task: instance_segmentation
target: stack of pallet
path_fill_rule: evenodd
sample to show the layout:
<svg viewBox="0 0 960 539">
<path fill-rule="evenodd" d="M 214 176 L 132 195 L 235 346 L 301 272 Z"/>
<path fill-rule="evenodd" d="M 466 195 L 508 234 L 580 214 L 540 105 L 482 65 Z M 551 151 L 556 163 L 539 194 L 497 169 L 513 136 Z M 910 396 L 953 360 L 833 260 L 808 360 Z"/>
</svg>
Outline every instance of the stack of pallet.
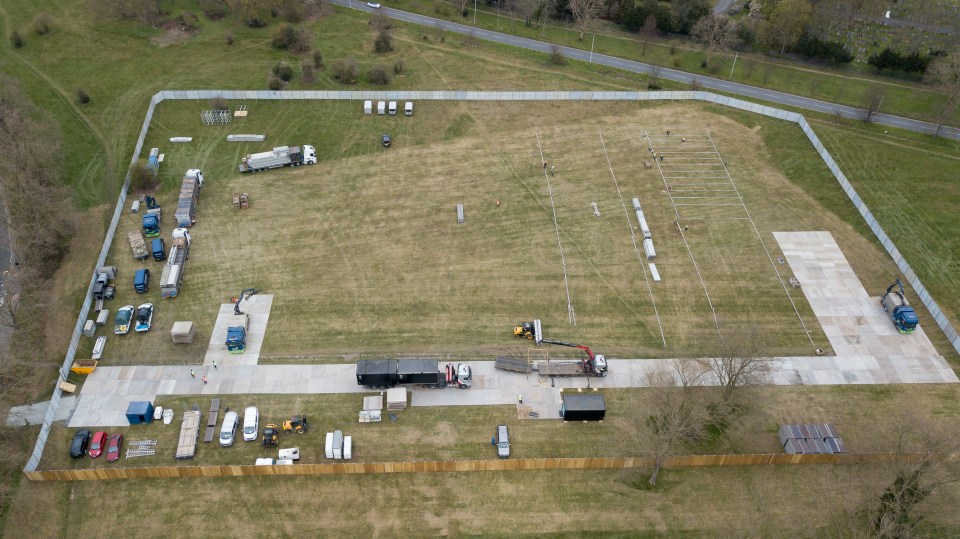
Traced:
<svg viewBox="0 0 960 539">
<path fill-rule="evenodd" d="M 197 332 L 194 323 L 191 321 L 178 321 L 173 324 L 171 331 L 171 335 L 174 343 L 183 343 L 188 344 L 192 343 Z"/>
<path fill-rule="evenodd" d="M 359 423 L 378 422 L 382 421 L 383 396 L 368 396 L 363 398 L 363 408 L 359 415 Z"/>
<path fill-rule="evenodd" d="M 832 424 L 781 424 L 778 434 L 780 442 L 786 453 L 791 454 L 823 454 L 846 453 L 845 446 Z"/>
<path fill-rule="evenodd" d="M 402 410 L 406 408 L 407 404 L 407 393 L 406 388 L 401 387 L 399 388 L 392 388 L 387 390 L 387 410 Z"/>
</svg>

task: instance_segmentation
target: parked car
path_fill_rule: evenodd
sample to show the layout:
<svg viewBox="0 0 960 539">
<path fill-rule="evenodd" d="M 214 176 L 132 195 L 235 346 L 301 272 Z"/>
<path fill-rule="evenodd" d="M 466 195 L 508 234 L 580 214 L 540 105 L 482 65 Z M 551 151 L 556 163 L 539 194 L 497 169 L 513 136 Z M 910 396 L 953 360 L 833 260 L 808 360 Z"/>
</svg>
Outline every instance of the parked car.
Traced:
<svg viewBox="0 0 960 539">
<path fill-rule="evenodd" d="M 226 412 L 220 431 L 220 438 L 219 442 L 222 447 L 228 447 L 234 444 L 238 420 L 238 416 L 237 412 L 231 410 Z"/>
<path fill-rule="evenodd" d="M 116 434 L 109 437 L 107 444 L 107 453 L 106 460 L 109 462 L 116 462 L 120 457 L 120 449 L 122 445 L 123 438 L 122 434 Z"/>
<path fill-rule="evenodd" d="M 89 430 L 85 429 L 81 429 L 75 433 L 70 446 L 70 456 L 73 458 L 82 458 L 86 453 L 87 447 L 89 443 L 91 434 Z"/>
<path fill-rule="evenodd" d="M 496 438 L 497 452 L 499 458 L 504 459 L 509 458 L 510 454 L 510 446 L 508 428 L 506 425 L 498 425 Z"/>
<path fill-rule="evenodd" d="M 91 458 L 96 458 L 101 455 L 106 444 L 108 434 L 103 431 L 98 431 L 93 434 L 89 447 L 88 453 Z"/>
<path fill-rule="evenodd" d="M 134 313 L 134 305 L 125 305 L 118 310 L 115 319 L 115 325 L 114 332 L 118 335 L 123 335 L 129 333 L 130 326 Z"/>
<path fill-rule="evenodd" d="M 259 432 L 259 413 L 257 407 L 251 406 L 246 408 L 244 412 L 243 435 L 244 441 L 253 441 L 257 440 Z"/>
<path fill-rule="evenodd" d="M 154 305 L 151 303 L 140 304 L 137 310 L 136 324 L 135 329 L 136 332 L 148 332 L 151 327 L 154 310 Z"/>
<path fill-rule="evenodd" d="M 391 137 L 389 134 L 384 134 L 382 137 L 382 143 L 384 147 L 390 147 L 392 142 Z"/>
</svg>

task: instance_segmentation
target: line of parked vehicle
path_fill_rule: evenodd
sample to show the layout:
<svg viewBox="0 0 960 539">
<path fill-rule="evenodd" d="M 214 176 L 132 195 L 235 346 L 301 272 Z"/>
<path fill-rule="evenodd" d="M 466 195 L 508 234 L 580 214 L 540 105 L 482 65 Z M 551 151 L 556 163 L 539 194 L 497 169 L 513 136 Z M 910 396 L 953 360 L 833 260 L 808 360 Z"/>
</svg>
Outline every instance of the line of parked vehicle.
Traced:
<svg viewBox="0 0 960 539">
<path fill-rule="evenodd" d="M 91 458 L 98 458 L 106 451 L 106 460 L 109 462 L 114 462 L 118 460 L 120 455 L 120 451 L 123 441 L 123 434 L 118 434 L 110 435 L 106 432 L 100 431 L 91 434 L 90 430 L 86 429 L 81 429 L 75 433 L 70 446 L 70 456 L 73 458 L 81 458 L 88 454 Z"/>
</svg>

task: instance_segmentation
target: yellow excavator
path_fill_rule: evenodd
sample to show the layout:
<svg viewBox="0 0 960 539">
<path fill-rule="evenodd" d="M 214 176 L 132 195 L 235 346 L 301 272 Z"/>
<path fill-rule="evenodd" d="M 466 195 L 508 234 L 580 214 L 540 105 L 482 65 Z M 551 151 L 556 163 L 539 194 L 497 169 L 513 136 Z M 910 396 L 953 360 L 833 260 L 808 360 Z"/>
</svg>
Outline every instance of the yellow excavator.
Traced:
<svg viewBox="0 0 960 539">
<path fill-rule="evenodd" d="M 263 431 L 262 442 L 262 446 L 276 446 L 278 443 L 279 434 L 279 430 L 276 424 L 271 424 L 266 425 Z"/>
</svg>

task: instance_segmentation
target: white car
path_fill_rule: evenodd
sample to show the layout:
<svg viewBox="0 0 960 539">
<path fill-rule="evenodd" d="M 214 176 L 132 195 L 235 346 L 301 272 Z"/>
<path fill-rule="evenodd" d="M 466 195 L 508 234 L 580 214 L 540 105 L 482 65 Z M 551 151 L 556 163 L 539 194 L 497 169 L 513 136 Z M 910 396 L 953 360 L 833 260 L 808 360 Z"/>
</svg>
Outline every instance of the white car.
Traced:
<svg viewBox="0 0 960 539">
<path fill-rule="evenodd" d="M 381 4 L 376 2 L 367 2 L 367 6 L 373 8 L 373 9 L 377 9 L 381 8 Z"/>
<path fill-rule="evenodd" d="M 259 435 L 259 415 L 258 408 L 254 406 L 245 408 L 243 422 L 243 429 L 242 429 L 244 441 L 254 441 L 258 439 Z"/>
<path fill-rule="evenodd" d="M 137 332 L 145 332 L 150 330 L 152 323 L 152 319 L 154 311 L 154 305 L 151 303 L 140 304 L 137 310 L 135 330 Z"/>
</svg>

